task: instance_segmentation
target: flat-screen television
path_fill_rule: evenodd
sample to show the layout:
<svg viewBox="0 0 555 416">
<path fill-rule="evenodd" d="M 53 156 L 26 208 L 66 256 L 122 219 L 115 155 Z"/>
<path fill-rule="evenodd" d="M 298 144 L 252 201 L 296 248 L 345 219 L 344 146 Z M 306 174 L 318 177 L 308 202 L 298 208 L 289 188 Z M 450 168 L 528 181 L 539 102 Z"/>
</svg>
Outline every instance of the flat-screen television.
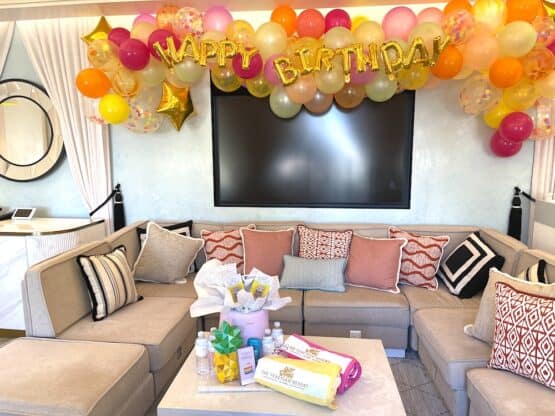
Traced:
<svg viewBox="0 0 555 416">
<path fill-rule="evenodd" d="M 214 197 L 216 206 L 277 207 L 386 208 L 410 208 L 411 169 L 413 138 L 414 92 L 404 92 L 383 103 L 376 103 L 366 99 L 356 109 L 344 110 L 334 104 L 326 114 L 314 115 L 304 109 L 292 119 L 280 119 L 271 112 L 268 99 L 258 99 L 241 90 L 230 94 L 222 93 L 212 87 Z"/>
</svg>

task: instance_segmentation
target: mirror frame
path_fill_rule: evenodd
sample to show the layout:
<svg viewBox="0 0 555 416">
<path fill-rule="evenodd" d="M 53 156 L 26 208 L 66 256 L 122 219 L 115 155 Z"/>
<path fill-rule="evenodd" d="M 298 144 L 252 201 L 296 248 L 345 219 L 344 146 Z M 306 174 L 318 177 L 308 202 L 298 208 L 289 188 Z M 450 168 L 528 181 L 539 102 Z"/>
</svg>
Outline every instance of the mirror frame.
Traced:
<svg viewBox="0 0 555 416">
<path fill-rule="evenodd" d="M 25 182 L 37 179 L 45 175 L 52 170 L 61 158 L 63 150 L 63 143 L 58 115 L 52 104 L 50 99 L 44 88 L 30 81 L 19 79 L 6 79 L 0 81 L 0 103 L 14 97 L 24 98 L 39 106 L 44 113 L 48 121 L 52 137 L 48 148 L 44 155 L 34 162 L 30 164 L 22 165 L 11 162 L 0 154 L 0 177 L 13 181 L 20 182 Z"/>
</svg>

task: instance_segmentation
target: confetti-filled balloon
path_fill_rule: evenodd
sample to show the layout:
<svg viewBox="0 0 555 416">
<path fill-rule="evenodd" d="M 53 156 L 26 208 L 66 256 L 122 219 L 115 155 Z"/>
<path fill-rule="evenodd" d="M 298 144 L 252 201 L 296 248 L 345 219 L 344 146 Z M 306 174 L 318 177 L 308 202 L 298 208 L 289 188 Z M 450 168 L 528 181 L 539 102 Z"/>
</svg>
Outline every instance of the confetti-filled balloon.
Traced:
<svg viewBox="0 0 555 416">
<path fill-rule="evenodd" d="M 172 27 L 173 31 L 180 39 L 184 38 L 186 34 L 191 33 L 195 35 L 200 35 L 204 32 L 202 13 L 196 9 L 191 7 L 183 7 L 176 12 L 174 18 L 172 22 Z"/>
<path fill-rule="evenodd" d="M 555 131 L 553 124 L 553 102 L 551 99 L 541 98 L 537 100 L 535 107 L 531 112 L 534 124 L 534 129 L 530 137 L 533 140 L 543 140 L 552 138 Z"/>
<path fill-rule="evenodd" d="M 456 45 L 464 43 L 473 32 L 475 27 L 475 23 L 474 18 L 470 12 L 464 9 L 459 9 L 444 16 L 441 22 L 442 28 L 446 36 L 449 36 L 451 42 Z"/>
<path fill-rule="evenodd" d="M 550 98 L 555 99 L 555 71 L 551 71 L 546 77 L 536 81 L 535 84 L 535 88 L 542 97 Z"/>
<path fill-rule="evenodd" d="M 162 92 L 161 88 L 145 88 L 140 93 L 129 99 L 130 114 L 125 125 L 127 129 L 136 133 L 151 133 L 157 131 L 160 127 L 162 123 L 162 116 L 156 111 L 161 99 Z"/>
<path fill-rule="evenodd" d="M 459 104 L 465 113 L 475 115 L 488 110 L 497 104 L 501 97 L 501 91 L 493 86 L 488 79 L 488 78 L 482 75 L 475 75 L 464 82 L 459 94 Z"/>
<path fill-rule="evenodd" d="M 526 77 L 532 80 L 540 80 L 552 73 L 555 66 L 555 58 L 553 54 L 549 49 L 540 47 L 533 50 L 521 59 L 524 73 Z"/>
<path fill-rule="evenodd" d="M 443 9 L 444 15 L 446 15 L 455 11 L 460 10 L 465 10 L 469 12 L 472 12 L 472 6 L 468 0 L 450 0 Z"/>
<path fill-rule="evenodd" d="M 140 85 L 138 73 L 130 70 L 121 65 L 117 69 L 114 73 L 111 80 L 112 84 L 112 88 L 114 92 L 123 97 L 128 97 L 136 95 L 139 91 Z"/>
<path fill-rule="evenodd" d="M 549 45 L 555 41 L 555 21 L 550 17 L 538 17 L 533 20 L 532 24 L 535 29 L 537 33 L 537 44 L 541 46 L 545 46 Z"/>
<path fill-rule="evenodd" d="M 156 24 L 158 28 L 167 30 L 171 31 L 174 19 L 175 16 L 179 9 L 177 6 L 170 5 L 166 5 L 158 9 L 156 16 Z"/>
<path fill-rule="evenodd" d="M 98 39 L 88 43 L 87 53 L 87 57 L 91 65 L 96 68 L 102 69 L 106 71 L 112 70 L 118 63 L 117 56 L 118 50 L 116 45 L 108 39 Z"/>
</svg>

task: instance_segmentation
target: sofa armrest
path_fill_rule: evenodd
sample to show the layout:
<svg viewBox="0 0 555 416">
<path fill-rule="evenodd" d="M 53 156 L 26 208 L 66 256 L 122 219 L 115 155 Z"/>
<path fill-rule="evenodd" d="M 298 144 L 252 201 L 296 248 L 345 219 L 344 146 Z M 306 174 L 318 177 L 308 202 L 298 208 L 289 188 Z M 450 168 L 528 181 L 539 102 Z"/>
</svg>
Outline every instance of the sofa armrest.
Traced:
<svg viewBox="0 0 555 416">
<path fill-rule="evenodd" d="M 135 222 L 123 228 L 108 236 L 104 241 L 111 245 L 112 248 L 122 245 L 126 247 L 127 252 L 126 253 L 128 262 L 131 268 L 132 269 L 140 251 L 141 246 L 137 231 L 137 228 L 142 227 L 146 227 L 148 221 L 144 220 Z"/>
<path fill-rule="evenodd" d="M 513 275 L 521 252 L 529 248 L 523 243 L 508 235 L 491 228 L 482 228 L 480 231 L 480 235 L 484 241 L 488 244 L 499 254 L 505 257 L 505 262 L 502 268 L 503 272 Z"/>
</svg>

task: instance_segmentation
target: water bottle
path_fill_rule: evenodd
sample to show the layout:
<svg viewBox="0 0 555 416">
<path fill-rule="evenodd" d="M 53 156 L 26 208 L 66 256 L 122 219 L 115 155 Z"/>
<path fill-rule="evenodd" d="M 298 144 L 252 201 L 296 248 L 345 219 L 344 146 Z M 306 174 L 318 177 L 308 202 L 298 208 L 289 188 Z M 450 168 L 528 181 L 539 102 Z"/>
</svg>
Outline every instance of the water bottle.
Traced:
<svg viewBox="0 0 555 416">
<path fill-rule="evenodd" d="M 266 328 L 265 333 L 265 334 L 262 341 L 262 356 L 266 356 L 271 355 L 274 353 L 275 346 L 274 348 L 274 341 L 271 334 L 271 330 Z"/>
<path fill-rule="evenodd" d="M 215 372 L 214 359 L 215 353 L 215 349 L 213 345 L 213 341 L 215 340 L 215 336 L 214 331 L 217 329 L 213 326 L 210 330 L 208 345 L 208 349 L 209 369 L 209 373 L 213 375 Z"/>
<path fill-rule="evenodd" d="M 208 375 L 210 371 L 209 361 L 208 344 L 208 340 L 205 335 L 203 331 L 199 331 L 197 338 L 195 342 L 195 350 L 197 373 L 199 375 Z"/>
<path fill-rule="evenodd" d="M 275 321 L 274 323 L 274 327 L 272 330 L 272 338 L 276 349 L 281 347 L 282 346 L 284 342 L 284 338 L 283 329 L 282 329 L 279 321 Z"/>
</svg>

